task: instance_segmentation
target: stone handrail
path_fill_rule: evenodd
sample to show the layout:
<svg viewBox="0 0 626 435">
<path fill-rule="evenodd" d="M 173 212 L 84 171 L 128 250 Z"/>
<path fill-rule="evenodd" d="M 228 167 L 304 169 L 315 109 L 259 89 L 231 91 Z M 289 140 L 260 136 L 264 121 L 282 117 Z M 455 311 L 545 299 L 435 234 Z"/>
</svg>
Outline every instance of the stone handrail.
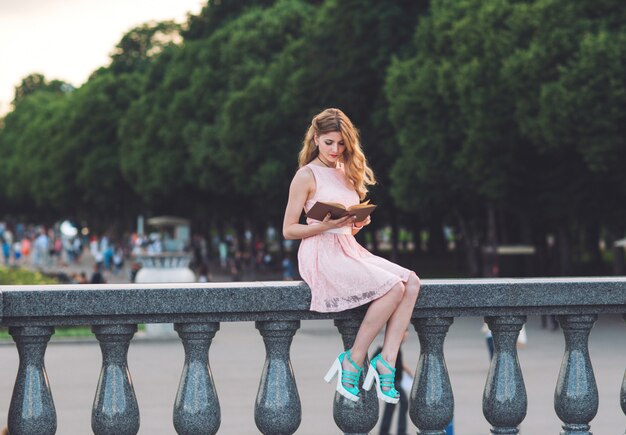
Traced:
<svg viewBox="0 0 626 435">
<path fill-rule="evenodd" d="M 255 422 L 263 434 L 292 434 L 299 427 L 301 416 L 300 401 L 289 355 L 291 341 L 302 319 L 334 319 L 345 348 L 351 347 L 365 308 L 330 314 L 309 312 L 310 291 L 303 282 L 241 282 L 196 284 L 4 286 L 0 287 L 0 326 L 7 327 L 16 344 L 20 359 L 8 420 L 10 434 L 53 434 L 56 430 L 56 413 L 44 365 L 45 349 L 56 325 L 91 325 L 102 349 L 102 368 L 92 412 L 92 428 L 95 434 L 136 434 L 139 429 L 139 411 L 127 365 L 127 350 L 139 323 L 174 323 L 185 350 L 185 361 L 174 409 L 174 426 L 179 434 L 216 434 L 220 424 L 219 398 L 214 386 L 209 363 L 209 346 L 222 321 L 255 321 L 266 345 L 266 360 L 256 401 Z M 589 424 L 598 409 L 598 394 L 586 340 L 599 313 L 626 313 L 626 278 L 559 278 L 543 279 L 424 280 L 412 321 L 420 339 L 420 356 L 410 397 L 409 415 L 421 434 L 442 435 L 454 412 L 454 400 L 443 353 L 444 338 L 455 316 L 484 316 L 493 334 L 494 352 L 483 396 L 483 413 L 492 426 L 491 434 L 516 434 L 526 414 L 526 392 L 515 346 L 516 338 L 528 315 L 557 314 L 565 337 L 565 352 L 555 392 L 555 411 L 562 422 L 564 435 L 591 434 Z M 333 409 L 335 422 L 345 434 L 367 434 L 378 420 L 378 404 L 375 392 L 362 391 L 360 402 L 352 402 L 336 394 Z M 626 375 L 621 390 L 621 408 L 626 412 Z"/>
</svg>

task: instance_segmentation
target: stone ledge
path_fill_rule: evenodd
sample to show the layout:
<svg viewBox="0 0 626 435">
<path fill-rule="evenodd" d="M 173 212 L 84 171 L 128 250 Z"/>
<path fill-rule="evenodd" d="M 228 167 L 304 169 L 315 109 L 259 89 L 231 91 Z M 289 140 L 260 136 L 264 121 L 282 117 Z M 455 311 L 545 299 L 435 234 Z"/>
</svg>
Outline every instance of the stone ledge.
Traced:
<svg viewBox="0 0 626 435">
<path fill-rule="evenodd" d="M 362 317 L 363 308 L 337 313 L 322 314 L 309 311 L 310 291 L 304 282 L 263 281 L 254 282 L 183 284 L 65 285 L 25 286 L 1 286 L 0 293 L 1 325 L 89 325 L 123 323 L 151 323 L 276 320 L 339 318 Z M 537 314 L 626 313 L 626 278 L 599 278 L 473 279 L 465 280 L 423 280 L 421 292 L 416 305 L 415 317 L 445 317 L 502 315 L 507 314 L 530 315 Z"/>
</svg>

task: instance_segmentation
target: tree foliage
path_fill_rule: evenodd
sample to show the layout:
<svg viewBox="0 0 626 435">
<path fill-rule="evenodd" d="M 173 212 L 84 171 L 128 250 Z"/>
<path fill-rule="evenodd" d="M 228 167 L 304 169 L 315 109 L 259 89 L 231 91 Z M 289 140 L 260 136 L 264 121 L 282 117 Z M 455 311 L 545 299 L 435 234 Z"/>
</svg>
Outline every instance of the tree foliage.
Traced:
<svg viewBox="0 0 626 435">
<path fill-rule="evenodd" d="M 373 201 L 382 204 L 374 225 L 405 223 L 413 227 L 451 225 L 463 234 L 467 253 L 484 243 L 532 243 L 540 247 L 548 234 L 557 234 L 561 246 L 583 246 L 570 257 L 599 254 L 592 244 L 603 233 L 622 238 L 626 229 L 626 172 L 620 167 L 626 159 L 625 131 L 626 119 L 626 5 L 616 0 L 584 1 L 548 0 L 395 0 L 260 0 L 241 2 L 211 0 L 183 25 L 169 21 L 146 23 L 127 32 L 112 51 L 110 64 L 95 71 L 85 84 L 74 90 L 69 84 L 31 73 L 16 87 L 12 110 L 0 123 L 0 199 L 6 211 L 40 219 L 72 215 L 90 220 L 130 222 L 135 213 L 181 213 L 201 222 L 279 224 L 304 131 L 313 115 L 326 107 L 341 107 L 361 130 L 364 149 L 381 185 L 371 191 Z"/>
<path fill-rule="evenodd" d="M 70 92 L 73 88 L 72 86 L 65 82 L 58 80 L 47 81 L 43 74 L 34 73 L 23 78 L 20 84 L 15 87 L 14 98 L 12 104 L 14 108 L 27 96 L 37 91 L 55 92 L 58 93 Z"/>
<path fill-rule="evenodd" d="M 396 200 L 401 201 L 413 194 L 416 199 L 403 202 L 408 210 L 436 209 L 450 222 L 455 214 L 477 229 L 473 237 L 486 241 L 491 230 L 500 242 L 540 242 L 549 232 L 559 234 L 563 246 L 578 233 L 586 240 L 597 240 L 602 225 L 615 225 L 623 215 L 624 190 L 618 164 L 626 149 L 620 135 L 624 117 L 623 5 L 616 2 L 570 2 L 555 0 L 520 2 L 501 0 L 452 2 L 432 1 L 429 15 L 420 20 L 415 36 L 415 47 L 412 54 L 394 62 L 387 75 L 387 95 L 391 103 L 389 112 L 401 144 L 401 158 L 397 160 L 392 173 Z M 490 212 L 501 216 L 499 228 L 488 228 Z"/>
</svg>

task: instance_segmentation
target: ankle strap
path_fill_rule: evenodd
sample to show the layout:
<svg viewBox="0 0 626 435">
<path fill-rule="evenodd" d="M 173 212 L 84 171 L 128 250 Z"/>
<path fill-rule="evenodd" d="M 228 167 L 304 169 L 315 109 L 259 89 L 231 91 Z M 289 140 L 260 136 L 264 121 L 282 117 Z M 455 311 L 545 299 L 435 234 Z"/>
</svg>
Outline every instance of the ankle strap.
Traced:
<svg viewBox="0 0 626 435">
<path fill-rule="evenodd" d="M 355 361 L 353 361 L 350 355 L 350 350 L 346 351 L 346 356 L 347 360 L 351 363 L 354 368 L 360 372 L 362 369 L 362 367 L 358 366 Z"/>
<path fill-rule="evenodd" d="M 396 369 L 393 367 L 386 361 L 384 359 L 382 356 L 382 354 L 378 354 L 372 361 L 372 362 L 375 366 L 376 362 L 376 361 L 380 361 L 385 367 L 391 371 L 392 371 L 392 374 L 395 374 Z"/>
</svg>

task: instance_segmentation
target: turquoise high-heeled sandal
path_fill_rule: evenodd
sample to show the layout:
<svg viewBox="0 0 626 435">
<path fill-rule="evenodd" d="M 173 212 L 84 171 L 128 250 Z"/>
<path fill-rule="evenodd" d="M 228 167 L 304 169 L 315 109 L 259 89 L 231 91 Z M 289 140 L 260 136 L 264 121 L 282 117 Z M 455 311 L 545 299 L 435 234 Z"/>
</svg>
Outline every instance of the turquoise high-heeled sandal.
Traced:
<svg viewBox="0 0 626 435">
<path fill-rule="evenodd" d="M 365 380 L 362 387 L 369 392 L 375 379 L 377 386 L 376 390 L 378 398 L 388 403 L 394 404 L 398 403 L 400 396 L 399 392 L 394 387 L 395 374 L 396 370 L 392 367 L 383 359 L 380 353 L 371 360 Z M 392 372 L 388 374 L 380 374 L 377 369 L 377 362 L 379 361 L 388 369 Z M 385 390 L 382 388 L 388 388 Z"/>
<path fill-rule="evenodd" d="M 358 401 L 359 388 L 358 387 L 359 380 L 362 370 L 350 357 L 350 351 L 349 350 L 340 354 L 336 359 L 324 378 L 327 383 L 330 383 L 334 376 L 337 375 L 337 382 L 336 391 L 343 396 L 352 401 Z M 346 358 L 358 372 L 354 372 L 343 370 L 342 366 L 343 362 Z"/>
</svg>

